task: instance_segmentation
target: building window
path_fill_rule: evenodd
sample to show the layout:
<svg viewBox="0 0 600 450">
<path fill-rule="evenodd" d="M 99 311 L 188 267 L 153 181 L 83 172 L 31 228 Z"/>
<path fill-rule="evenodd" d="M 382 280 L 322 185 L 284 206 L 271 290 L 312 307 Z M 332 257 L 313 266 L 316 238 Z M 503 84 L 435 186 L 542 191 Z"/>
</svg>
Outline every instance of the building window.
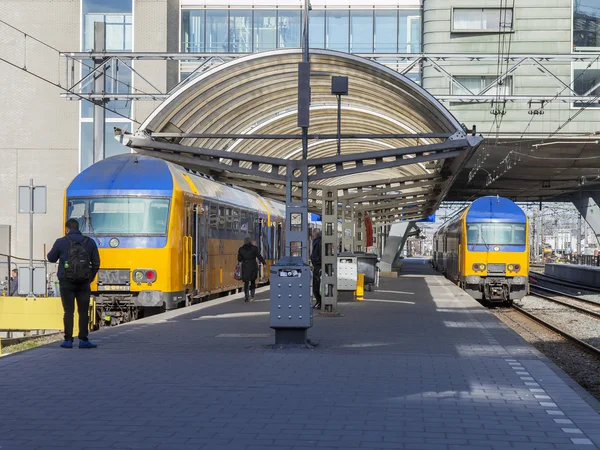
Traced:
<svg viewBox="0 0 600 450">
<path fill-rule="evenodd" d="M 278 31 L 279 35 L 278 42 L 278 48 L 301 48 L 300 41 L 303 27 L 302 22 L 302 15 L 300 10 L 279 10 L 278 15 Z"/>
<path fill-rule="evenodd" d="M 399 53 L 421 53 L 421 18 L 419 10 L 400 10 L 399 13 Z"/>
<path fill-rule="evenodd" d="M 325 10 L 312 10 L 309 15 L 309 44 L 310 48 L 325 48 Z"/>
<path fill-rule="evenodd" d="M 349 52 L 349 10 L 326 10 L 326 49 L 335 50 L 345 52 Z"/>
<path fill-rule="evenodd" d="M 600 50 L 600 3 L 597 1 L 588 1 L 574 0 L 573 11 L 573 47 L 575 51 L 596 51 Z"/>
<path fill-rule="evenodd" d="M 224 10 L 206 10 L 206 52 L 227 53 L 228 51 L 228 41 L 229 37 L 228 30 L 228 11 Z"/>
<path fill-rule="evenodd" d="M 452 32 L 507 32 L 513 29 L 513 8 L 453 8 Z"/>
<path fill-rule="evenodd" d="M 181 15 L 182 19 L 181 31 L 182 35 L 181 40 L 181 51 L 186 52 L 204 52 L 205 30 L 205 10 L 183 10 Z"/>
<path fill-rule="evenodd" d="M 257 52 L 275 49 L 277 45 L 277 15 L 275 10 L 255 10 L 254 15 L 254 51 Z"/>
<path fill-rule="evenodd" d="M 357 53 L 371 53 L 375 50 L 373 48 L 374 36 L 374 10 L 351 10 L 350 15 L 350 52 Z"/>
<path fill-rule="evenodd" d="M 230 10 L 230 30 L 229 51 L 235 53 L 248 53 L 252 52 L 252 10 Z"/>
<path fill-rule="evenodd" d="M 98 22 L 105 23 L 106 29 L 106 40 L 105 45 L 107 51 L 133 51 L 133 29 L 132 0 L 82 0 L 82 51 L 91 51 L 94 47 L 94 24 Z M 121 116 L 131 117 L 131 101 L 117 100 L 112 100 L 106 103 L 106 108 L 117 112 L 106 111 L 106 120 L 104 132 L 105 150 L 105 157 L 131 152 L 129 148 L 118 143 L 114 138 L 113 128 L 117 127 L 131 131 L 131 122 Z M 93 163 L 94 130 L 92 102 L 80 101 L 80 170 L 84 170 Z M 106 67 L 104 88 L 106 93 L 131 93 L 133 84 L 131 64 L 113 60 L 110 65 Z M 91 59 L 82 61 L 81 77 L 84 77 L 93 70 L 94 64 Z M 92 93 L 93 81 L 90 77 L 81 86 L 81 93 Z"/>
<path fill-rule="evenodd" d="M 573 70 L 574 90 L 578 95 L 595 97 L 600 95 L 600 69 L 596 63 L 594 68 L 585 68 L 586 64 L 582 64 L 582 68 L 576 68 Z M 590 104 L 586 102 L 574 102 L 572 106 L 576 108 L 584 108 L 582 107 L 591 108 L 589 107 L 596 108 L 600 107 L 600 102 Z"/>
<path fill-rule="evenodd" d="M 396 53 L 398 45 L 398 12 L 390 10 L 376 10 L 375 13 L 374 46 L 374 51 L 377 53 Z"/>
<path fill-rule="evenodd" d="M 463 85 L 468 91 L 453 83 L 451 84 L 451 95 L 477 95 L 494 83 L 494 81 L 499 77 L 493 76 L 454 76 L 455 80 Z M 504 79 L 502 84 L 498 84 L 490 88 L 484 95 L 488 95 L 492 96 L 497 95 L 503 96 L 512 94 L 512 77 L 508 77 Z"/>
</svg>

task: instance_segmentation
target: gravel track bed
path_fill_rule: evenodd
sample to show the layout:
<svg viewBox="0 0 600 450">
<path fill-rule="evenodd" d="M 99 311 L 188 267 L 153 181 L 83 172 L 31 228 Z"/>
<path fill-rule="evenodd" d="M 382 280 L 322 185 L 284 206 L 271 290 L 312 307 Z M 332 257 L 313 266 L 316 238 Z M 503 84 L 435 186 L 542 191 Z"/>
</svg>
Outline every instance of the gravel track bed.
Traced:
<svg viewBox="0 0 600 450">
<path fill-rule="evenodd" d="M 535 295 L 539 292 L 540 295 L 555 299 L 575 306 L 584 308 L 593 312 L 600 313 L 600 302 L 596 305 L 591 304 L 584 301 L 579 301 L 573 298 L 559 295 L 552 292 L 548 292 L 543 290 L 536 291 L 535 287 L 531 287 L 531 295 Z"/>
<path fill-rule="evenodd" d="M 584 350 L 579 346 L 554 332 L 547 329 L 531 319 L 514 310 L 508 309 L 497 309 L 492 312 L 508 326 L 516 332 L 558 366 L 574 380 L 596 398 L 600 401 L 600 358 Z"/>
<path fill-rule="evenodd" d="M 515 302 L 515 304 L 580 339 L 588 344 L 600 349 L 600 320 L 573 309 L 538 297 L 531 296 L 527 296 L 523 299 Z"/>
</svg>

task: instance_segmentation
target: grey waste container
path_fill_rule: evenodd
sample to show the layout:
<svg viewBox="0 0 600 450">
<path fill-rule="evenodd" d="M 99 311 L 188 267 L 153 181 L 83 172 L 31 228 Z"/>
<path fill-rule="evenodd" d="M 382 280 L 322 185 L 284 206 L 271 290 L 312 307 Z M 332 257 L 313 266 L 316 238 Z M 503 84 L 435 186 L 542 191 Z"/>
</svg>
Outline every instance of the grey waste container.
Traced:
<svg viewBox="0 0 600 450">
<path fill-rule="evenodd" d="M 364 280 L 365 286 L 366 291 L 373 291 L 373 289 L 378 283 L 377 263 L 379 258 L 376 254 L 356 253 L 358 270 L 357 273 L 360 274 L 364 274 L 365 278 Z"/>
</svg>

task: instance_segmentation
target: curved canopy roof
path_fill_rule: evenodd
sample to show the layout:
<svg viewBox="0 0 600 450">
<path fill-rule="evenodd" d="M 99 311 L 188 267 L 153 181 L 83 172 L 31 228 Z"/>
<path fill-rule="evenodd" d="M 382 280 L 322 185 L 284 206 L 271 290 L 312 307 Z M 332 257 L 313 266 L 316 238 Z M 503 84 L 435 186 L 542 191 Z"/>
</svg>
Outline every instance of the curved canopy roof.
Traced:
<svg viewBox="0 0 600 450">
<path fill-rule="evenodd" d="M 337 186 L 341 197 L 351 195 L 358 201 L 361 191 L 370 195 L 364 202 L 365 211 L 379 205 L 389 213 L 396 211 L 390 201 L 395 201 L 396 206 L 406 206 L 409 199 L 424 195 L 419 213 L 423 218 L 439 204 L 457 170 L 479 142 L 479 138 L 467 135 L 466 131 L 438 101 L 422 88 L 397 72 L 375 62 L 345 53 L 326 50 L 310 50 L 310 137 L 307 163 L 312 200 L 316 203 L 320 186 Z M 298 124 L 298 65 L 302 60 L 301 49 L 286 49 L 253 54 L 223 64 L 183 84 L 146 119 L 136 134 L 121 136 L 122 142 L 142 153 L 152 154 L 210 174 L 217 178 L 257 190 L 268 196 L 283 197 L 286 171 L 295 169 L 303 158 Z M 331 76 L 348 76 L 349 92 L 341 99 L 341 156 L 337 155 L 337 99 L 331 92 Z"/>
</svg>

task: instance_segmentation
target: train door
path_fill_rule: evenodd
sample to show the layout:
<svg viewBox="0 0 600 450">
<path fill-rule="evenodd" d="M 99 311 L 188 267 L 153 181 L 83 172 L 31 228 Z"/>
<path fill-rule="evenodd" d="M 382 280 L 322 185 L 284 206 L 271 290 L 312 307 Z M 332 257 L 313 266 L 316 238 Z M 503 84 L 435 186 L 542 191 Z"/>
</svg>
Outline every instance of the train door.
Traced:
<svg viewBox="0 0 600 450">
<path fill-rule="evenodd" d="M 189 288 L 192 284 L 193 248 L 193 230 L 195 227 L 193 226 L 194 208 L 190 201 L 186 200 L 185 203 L 185 218 L 183 242 L 183 250 L 182 254 L 183 260 L 183 283 L 185 288 L 189 291 Z"/>
<path fill-rule="evenodd" d="M 201 208 L 201 212 L 198 216 L 198 220 L 197 224 L 198 230 L 198 258 L 197 281 L 198 290 L 202 293 L 207 290 L 207 272 L 208 250 L 208 234 L 210 225 L 209 222 L 210 203 L 205 203 Z"/>
</svg>

